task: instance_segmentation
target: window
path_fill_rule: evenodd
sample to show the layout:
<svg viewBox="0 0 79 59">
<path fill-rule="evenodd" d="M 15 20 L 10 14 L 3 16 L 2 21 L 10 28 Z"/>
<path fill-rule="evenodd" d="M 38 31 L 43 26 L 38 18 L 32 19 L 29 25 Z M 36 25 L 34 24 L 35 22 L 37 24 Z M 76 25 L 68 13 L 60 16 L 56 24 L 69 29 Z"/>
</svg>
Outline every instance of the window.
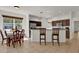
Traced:
<svg viewBox="0 0 79 59">
<path fill-rule="evenodd" d="M 6 29 L 11 29 L 17 26 L 18 29 L 22 29 L 22 19 L 20 18 L 6 17 L 7 16 L 3 17 L 3 28 Z"/>
<path fill-rule="evenodd" d="M 15 19 L 15 27 L 16 25 L 18 29 L 21 29 L 22 27 L 22 19 Z"/>
<path fill-rule="evenodd" d="M 12 18 L 4 17 L 3 19 L 3 23 L 4 29 L 12 29 L 13 27 L 13 19 Z"/>
</svg>

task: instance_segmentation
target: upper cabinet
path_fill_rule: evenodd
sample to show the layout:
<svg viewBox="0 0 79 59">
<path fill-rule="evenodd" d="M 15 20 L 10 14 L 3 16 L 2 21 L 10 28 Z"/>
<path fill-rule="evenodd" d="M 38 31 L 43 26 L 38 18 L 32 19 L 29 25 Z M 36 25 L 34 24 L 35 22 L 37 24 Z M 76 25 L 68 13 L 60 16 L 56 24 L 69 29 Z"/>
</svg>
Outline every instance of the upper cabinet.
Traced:
<svg viewBox="0 0 79 59">
<path fill-rule="evenodd" d="M 62 26 L 70 26 L 70 20 L 66 19 L 68 20 L 62 20 Z"/>
<path fill-rule="evenodd" d="M 36 25 L 37 26 L 41 26 L 41 22 L 37 22 Z"/>
<path fill-rule="evenodd" d="M 30 21 L 30 23 L 33 23 L 37 25 L 35 26 L 41 26 L 41 22 L 39 21 Z"/>
<path fill-rule="evenodd" d="M 68 19 L 64 19 L 64 20 L 52 21 L 52 26 L 70 26 L 70 20 Z"/>
</svg>

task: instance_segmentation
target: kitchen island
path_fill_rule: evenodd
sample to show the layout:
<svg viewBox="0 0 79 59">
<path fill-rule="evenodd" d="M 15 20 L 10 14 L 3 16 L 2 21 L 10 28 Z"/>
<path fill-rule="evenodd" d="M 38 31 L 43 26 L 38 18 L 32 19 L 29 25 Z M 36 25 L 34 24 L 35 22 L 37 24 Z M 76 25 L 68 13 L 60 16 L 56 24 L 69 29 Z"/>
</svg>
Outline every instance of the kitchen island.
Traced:
<svg viewBox="0 0 79 59">
<path fill-rule="evenodd" d="M 40 29 L 38 28 L 34 29 L 31 29 L 31 41 L 34 42 L 40 42 Z M 62 42 L 66 42 L 66 30 L 61 28 L 59 30 L 59 41 Z M 52 29 L 50 28 L 46 28 L 46 42 L 52 42 Z"/>
</svg>

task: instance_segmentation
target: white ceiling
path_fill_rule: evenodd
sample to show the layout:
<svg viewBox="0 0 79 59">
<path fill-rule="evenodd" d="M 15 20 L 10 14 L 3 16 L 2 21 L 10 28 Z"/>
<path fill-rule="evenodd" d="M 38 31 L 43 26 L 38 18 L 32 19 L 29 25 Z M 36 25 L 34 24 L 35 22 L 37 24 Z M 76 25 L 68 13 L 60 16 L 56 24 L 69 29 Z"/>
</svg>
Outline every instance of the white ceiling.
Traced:
<svg viewBox="0 0 79 59">
<path fill-rule="evenodd" d="M 56 17 L 60 15 L 67 14 L 71 12 L 78 12 L 79 10 L 79 6 L 21 6 L 19 7 L 21 8 L 17 9 L 12 6 L 0 6 L 0 9 L 10 11 L 15 11 L 20 12 L 26 14 L 27 12 L 31 14 L 36 15 L 42 17 L 52 17 L 50 16 L 55 17 Z M 41 12 L 41 13 L 40 14 L 40 12 Z"/>
</svg>

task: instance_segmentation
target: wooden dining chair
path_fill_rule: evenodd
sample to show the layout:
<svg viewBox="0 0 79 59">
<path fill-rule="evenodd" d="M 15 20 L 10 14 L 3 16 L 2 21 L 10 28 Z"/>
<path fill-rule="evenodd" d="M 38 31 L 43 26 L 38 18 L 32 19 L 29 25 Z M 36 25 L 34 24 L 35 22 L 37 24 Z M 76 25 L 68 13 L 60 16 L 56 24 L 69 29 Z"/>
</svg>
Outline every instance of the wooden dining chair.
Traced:
<svg viewBox="0 0 79 59">
<path fill-rule="evenodd" d="M 2 39 L 2 43 L 1 43 L 3 46 L 4 40 L 5 40 L 9 39 L 6 37 L 5 38 L 1 29 L 0 32 Z"/>
<path fill-rule="evenodd" d="M 24 42 L 25 30 L 23 28 L 21 31 L 21 36 L 20 37 L 22 41 L 23 42 Z"/>
<path fill-rule="evenodd" d="M 18 43 L 18 41 L 21 47 L 21 40 L 20 35 L 21 37 L 21 33 L 18 29 L 17 31 L 13 32 L 13 36 L 12 43 L 13 47 L 15 48 L 16 43 Z"/>
<path fill-rule="evenodd" d="M 12 38 L 8 37 L 8 33 L 5 31 L 7 30 L 4 31 L 6 38 L 7 36 L 7 46 L 10 46 L 11 39 Z"/>
<path fill-rule="evenodd" d="M 6 36 L 8 35 L 6 31 L 7 30 L 4 31 Z"/>
<path fill-rule="evenodd" d="M 22 42 L 21 33 L 21 32 L 22 31 L 18 31 L 17 36 L 18 34 L 18 41 L 21 47 Z"/>
<path fill-rule="evenodd" d="M 9 46 L 9 48 L 12 41 L 14 38 L 12 34 L 10 35 L 8 35 L 8 33 L 6 31 L 5 29 L 5 34 L 7 38 L 7 46 Z"/>
<path fill-rule="evenodd" d="M 54 46 L 54 41 L 55 39 L 60 47 L 59 36 L 59 28 L 53 28 L 52 33 L 52 43 Z"/>
<path fill-rule="evenodd" d="M 46 28 L 40 28 L 40 46 L 41 44 L 41 40 L 44 40 L 45 46 L 46 44 Z"/>
</svg>

